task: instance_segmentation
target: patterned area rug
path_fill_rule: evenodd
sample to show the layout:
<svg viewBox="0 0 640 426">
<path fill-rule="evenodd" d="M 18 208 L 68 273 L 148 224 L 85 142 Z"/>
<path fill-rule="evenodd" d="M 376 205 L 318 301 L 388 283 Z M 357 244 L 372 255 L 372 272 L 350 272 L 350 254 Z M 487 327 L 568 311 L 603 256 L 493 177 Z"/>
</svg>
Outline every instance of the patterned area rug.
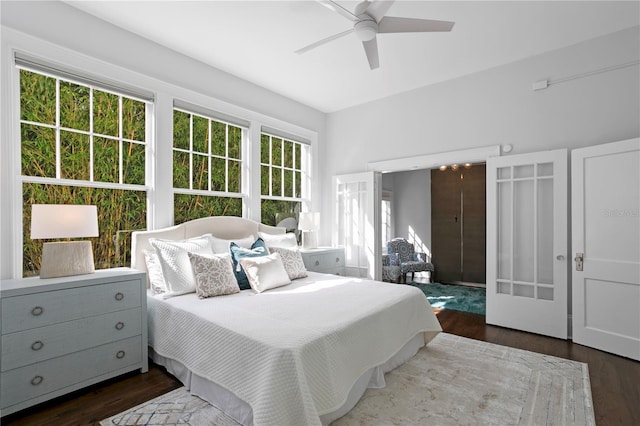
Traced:
<svg viewBox="0 0 640 426">
<path fill-rule="evenodd" d="M 432 307 L 439 309 L 448 309 L 485 315 L 486 303 L 486 289 L 479 287 L 473 287 L 449 284 L 431 283 L 426 284 L 413 282 L 408 284 L 419 288 L 425 293 Z"/>
<path fill-rule="evenodd" d="M 595 425 L 587 364 L 441 333 L 408 362 L 385 375 L 387 386 L 381 389 L 368 389 L 354 409 L 345 416 L 334 422 L 334 426 L 361 425 L 462 425 Z M 236 425 L 237 423 L 207 403 L 189 394 L 184 387 L 100 422 L 101 426 L 126 425 Z"/>
</svg>

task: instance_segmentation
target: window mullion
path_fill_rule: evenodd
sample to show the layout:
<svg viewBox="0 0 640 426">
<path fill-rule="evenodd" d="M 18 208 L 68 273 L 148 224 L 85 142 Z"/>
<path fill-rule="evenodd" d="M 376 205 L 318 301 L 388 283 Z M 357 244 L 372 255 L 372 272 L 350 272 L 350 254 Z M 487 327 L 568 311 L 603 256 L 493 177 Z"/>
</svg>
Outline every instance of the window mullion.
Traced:
<svg viewBox="0 0 640 426">
<path fill-rule="evenodd" d="M 212 134 L 213 136 L 212 129 L 212 120 L 208 119 L 208 175 L 208 186 L 207 188 L 210 192 L 212 189 L 212 171 L 213 173 L 212 166 Z"/>
<path fill-rule="evenodd" d="M 89 142 L 90 146 L 89 161 L 89 180 L 94 182 L 94 135 L 93 137 L 94 125 L 93 121 L 94 117 L 94 90 L 91 88 L 89 88 L 89 109 L 90 113 L 89 122 Z"/>
<path fill-rule="evenodd" d="M 124 150 L 123 141 L 123 116 L 124 118 L 123 109 L 123 100 L 122 96 L 118 96 L 118 158 L 118 162 L 119 160 L 118 169 L 119 183 L 122 184 L 124 183 L 123 178 L 123 148 Z"/>
<path fill-rule="evenodd" d="M 286 196 L 285 193 L 285 185 L 284 181 L 285 173 L 284 161 L 285 155 L 285 140 L 286 139 L 282 138 L 280 144 L 281 144 L 280 153 L 281 153 L 280 158 L 280 165 L 281 169 L 280 176 L 281 183 L 280 184 L 280 196 Z"/>
<path fill-rule="evenodd" d="M 56 152 L 55 156 L 56 166 L 56 178 L 61 179 L 61 139 L 60 106 L 60 79 L 56 78 L 56 115 L 55 119 L 56 131 L 56 146 L 55 148 Z"/>
<path fill-rule="evenodd" d="M 227 123 L 225 126 L 225 192 L 229 191 L 228 185 L 229 187 L 229 151 L 228 147 L 229 143 L 229 126 Z"/>
<path fill-rule="evenodd" d="M 189 189 L 193 189 L 193 123 L 194 115 L 190 113 L 189 134 Z"/>
</svg>

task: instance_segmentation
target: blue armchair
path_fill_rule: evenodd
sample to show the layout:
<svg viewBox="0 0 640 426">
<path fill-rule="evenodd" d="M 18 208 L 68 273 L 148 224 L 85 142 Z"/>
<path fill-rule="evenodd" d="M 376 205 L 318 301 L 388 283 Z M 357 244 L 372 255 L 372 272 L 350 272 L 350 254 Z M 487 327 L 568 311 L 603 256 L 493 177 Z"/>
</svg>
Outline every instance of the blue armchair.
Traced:
<svg viewBox="0 0 640 426">
<path fill-rule="evenodd" d="M 395 282 L 399 282 L 400 277 L 402 277 L 402 282 L 406 283 L 406 274 L 411 272 L 412 276 L 412 281 L 415 272 L 429 271 L 430 272 L 434 271 L 433 263 L 427 261 L 426 253 L 416 252 L 412 243 L 403 238 L 395 238 L 387 243 L 387 254 L 383 255 L 382 264 L 383 274 L 382 272 L 383 279 Z"/>
</svg>

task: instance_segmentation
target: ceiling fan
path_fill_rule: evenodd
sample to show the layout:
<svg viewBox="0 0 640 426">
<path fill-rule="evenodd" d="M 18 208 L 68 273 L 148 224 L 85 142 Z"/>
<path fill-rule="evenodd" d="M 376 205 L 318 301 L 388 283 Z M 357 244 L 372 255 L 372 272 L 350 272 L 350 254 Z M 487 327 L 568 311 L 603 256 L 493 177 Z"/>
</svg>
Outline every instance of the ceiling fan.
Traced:
<svg viewBox="0 0 640 426">
<path fill-rule="evenodd" d="M 294 52 L 300 54 L 347 35 L 353 33 L 361 40 L 371 69 L 379 68 L 379 59 L 376 35 L 387 33 L 422 32 L 448 32 L 452 30 L 455 22 L 434 20 L 397 17 L 384 16 L 395 0 L 378 0 L 371 2 L 367 0 L 357 4 L 354 13 L 332 0 L 316 0 L 323 5 L 353 22 L 353 27 L 343 32 L 333 35 L 302 48 Z"/>
</svg>

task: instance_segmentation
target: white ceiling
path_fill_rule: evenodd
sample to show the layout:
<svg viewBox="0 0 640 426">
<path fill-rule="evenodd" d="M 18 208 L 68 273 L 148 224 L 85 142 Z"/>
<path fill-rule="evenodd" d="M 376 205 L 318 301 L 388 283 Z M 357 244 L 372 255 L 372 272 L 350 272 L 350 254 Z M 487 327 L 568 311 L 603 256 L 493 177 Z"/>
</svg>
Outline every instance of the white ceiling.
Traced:
<svg viewBox="0 0 640 426">
<path fill-rule="evenodd" d="M 301 55 L 293 51 L 319 40 L 352 27 L 350 21 L 314 1 L 68 1 L 72 6 L 208 64 L 324 112 L 330 112 L 515 61 L 640 24 L 640 1 L 548 1 L 398 1 L 392 5 L 387 15 L 393 16 L 456 21 L 451 33 L 407 34 L 379 34 L 380 69 L 370 70 L 360 41 L 352 34 Z M 357 2 L 339 1 L 341 5 L 353 11 Z"/>
</svg>

